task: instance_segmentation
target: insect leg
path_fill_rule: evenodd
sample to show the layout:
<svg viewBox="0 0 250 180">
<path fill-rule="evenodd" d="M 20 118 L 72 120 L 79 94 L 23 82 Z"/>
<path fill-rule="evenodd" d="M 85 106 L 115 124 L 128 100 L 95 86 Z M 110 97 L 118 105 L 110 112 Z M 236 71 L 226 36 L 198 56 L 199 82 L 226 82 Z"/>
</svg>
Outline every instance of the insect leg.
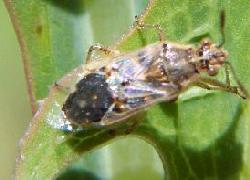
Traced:
<svg viewBox="0 0 250 180">
<path fill-rule="evenodd" d="M 135 24 L 136 28 L 140 30 L 146 28 L 152 28 L 156 30 L 158 34 L 159 38 L 159 41 L 163 42 L 165 40 L 163 28 L 159 25 L 161 24 L 145 24 L 142 18 L 138 16 L 135 16 L 135 21 L 134 26 Z"/>
<path fill-rule="evenodd" d="M 197 86 L 203 88 L 203 89 L 212 90 L 210 86 L 207 84 L 203 82 L 199 81 L 197 82 L 196 82 L 192 85 Z"/>
<path fill-rule="evenodd" d="M 233 87 L 227 88 L 229 87 L 224 84 L 220 84 L 222 83 L 218 81 L 213 79 L 203 79 L 199 81 L 194 84 L 196 86 L 198 86 L 204 89 L 211 90 L 219 90 L 228 92 L 240 95 L 241 97 L 245 99 L 245 97 L 242 97 L 238 92 L 237 87 Z"/>
<path fill-rule="evenodd" d="M 198 86 L 204 89 L 211 90 L 219 90 L 228 92 L 232 93 L 237 94 L 239 95 L 238 91 L 236 87 L 232 87 L 229 89 L 226 85 L 222 84 L 224 85 L 220 84 L 219 86 L 218 82 L 214 82 L 214 80 L 213 79 L 209 79 L 212 81 L 208 83 L 207 81 L 202 81 L 205 79 L 202 79 L 202 80 L 195 83 L 195 84 L 193 85 Z M 241 94 L 240 96 L 242 97 Z"/>
<path fill-rule="evenodd" d="M 229 69 L 229 67 L 226 62 L 224 68 L 225 68 L 226 82 L 227 86 L 231 86 L 231 83 L 229 75 L 230 74 Z"/>
<path fill-rule="evenodd" d="M 95 44 L 91 46 L 90 47 L 87 54 L 86 62 L 87 64 L 91 62 L 92 60 L 92 56 L 94 51 L 100 51 L 104 53 L 105 55 L 113 57 L 115 55 L 119 54 L 119 51 L 118 50 L 114 50 L 104 46 L 100 44 Z"/>
<path fill-rule="evenodd" d="M 249 94 L 245 88 L 241 83 L 239 79 L 238 79 L 233 67 L 230 62 L 226 61 L 225 64 L 226 80 L 227 86 L 229 86 L 230 88 L 231 84 L 229 76 L 230 71 L 231 73 L 233 78 L 237 84 L 237 86 L 241 92 L 246 96 L 244 97 L 249 97 Z"/>
<path fill-rule="evenodd" d="M 196 84 L 195 82 L 195 85 L 205 89 L 212 90 L 219 90 L 228 92 L 233 93 L 238 95 L 244 99 L 249 98 L 249 95 L 245 92 L 243 92 L 241 88 L 238 86 L 228 86 L 228 85 L 221 82 L 217 80 L 203 77 L 202 76 Z"/>
</svg>

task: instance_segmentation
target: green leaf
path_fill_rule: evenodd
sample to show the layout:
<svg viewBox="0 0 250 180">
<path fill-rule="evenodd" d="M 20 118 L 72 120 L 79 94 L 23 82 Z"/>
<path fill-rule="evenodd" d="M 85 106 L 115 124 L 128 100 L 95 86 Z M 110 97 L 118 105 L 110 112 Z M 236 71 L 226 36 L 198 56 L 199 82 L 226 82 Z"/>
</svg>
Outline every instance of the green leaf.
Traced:
<svg viewBox="0 0 250 180">
<path fill-rule="evenodd" d="M 120 36 L 121 32 L 125 32 L 136 13 L 139 6 L 132 2 L 128 2 L 124 0 L 118 2 L 113 0 L 93 1 L 75 0 L 73 4 L 71 0 L 29 0 L 25 1 L 11 0 L 5 0 L 5 4 L 8 9 L 18 36 L 19 41 L 22 51 L 23 58 L 29 85 L 31 98 L 34 101 L 38 99 L 42 99 L 47 96 L 49 87 L 57 80 L 63 76 L 66 72 L 70 72 L 74 68 L 83 63 L 85 52 L 96 40 L 101 43 L 112 42 Z M 141 3 L 145 0 L 140 0 L 139 3 Z M 119 16 L 115 15 L 119 12 Z M 113 6 L 115 8 L 109 8 Z M 31 102 L 35 104 L 37 102 Z"/>
<path fill-rule="evenodd" d="M 232 94 L 221 92 L 212 92 L 193 88 L 181 95 L 178 101 L 174 103 L 161 103 L 149 109 L 137 129 L 131 133 L 154 145 L 163 163 L 166 178 L 175 179 L 249 179 L 249 133 L 248 129 L 249 109 L 249 103 Z M 248 34 L 248 28 L 250 24 L 248 20 L 250 5 L 247 0 L 235 1 L 185 1 L 153 0 L 145 14 L 145 22 L 153 24 L 160 23 L 164 29 L 168 40 L 182 43 L 195 42 L 197 38 L 207 35 L 217 42 L 221 39 L 219 28 L 219 13 L 222 8 L 226 13 L 226 42 L 224 46 L 230 53 L 229 61 L 233 64 L 238 76 L 247 89 L 250 89 L 249 80 L 250 76 L 249 49 L 250 38 Z M 115 132 L 107 129 L 89 129 L 76 134 L 68 133 L 53 129 L 49 124 L 60 121 L 60 108 L 66 95 L 53 87 L 50 94 L 32 123 L 23 140 L 21 155 L 17 167 L 17 177 L 21 179 L 28 179 L 32 173 L 32 178 L 50 178 L 56 175 L 70 162 L 78 158 L 84 153 L 97 147 L 118 136 L 126 135 L 130 122 L 142 119 L 141 114 L 129 120 L 127 124 L 116 127 Z M 124 51 L 132 50 L 157 40 L 157 34 L 151 30 L 146 30 L 142 33 L 132 30 L 130 34 L 117 46 Z M 61 81 L 64 86 L 73 85 L 78 79 L 77 72 L 73 71 Z M 74 59 L 79 52 L 72 52 L 64 59 Z M 14 5 L 28 8 L 25 3 L 16 1 Z M 40 1 L 35 4 L 42 7 L 44 3 L 47 7 L 47 1 Z M 42 58 L 46 54 L 46 50 L 40 52 L 35 50 Z M 44 44 L 45 50 L 49 43 L 54 41 L 48 41 Z M 34 10 L 34 17 L 41 14 Z M 69 6 L 62 6 L 67 10 L 73 8 Z M 37 81 L 37 86 L 45 83 Z M 34 22 L 21 22 L 34 25 Z M 53 10 L 53 18 L 58 19 L 55 14 Z M 69 27 L 66 23 L 65 32 Z M 80 38 L 82 33 L 75 35 Z M 30 6 L 34 3 L 26 3 Z M 79 73 L 83 70 L 78 68 Z M 73 38 L 67 36 L 63 34 L 67 38 Z M 28 39 L 33 39 L 26 35 Z M 49 70 L 45 68 L 44 72 Z M 27 48 L 32 49 L 32 46 Z"/>
</svg>

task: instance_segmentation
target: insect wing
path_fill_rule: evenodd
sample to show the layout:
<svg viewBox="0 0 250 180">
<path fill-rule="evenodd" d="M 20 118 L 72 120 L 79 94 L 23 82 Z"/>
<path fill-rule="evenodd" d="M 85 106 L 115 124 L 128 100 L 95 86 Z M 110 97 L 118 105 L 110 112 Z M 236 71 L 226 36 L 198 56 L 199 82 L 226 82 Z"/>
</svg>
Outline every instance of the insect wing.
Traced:
<svg viewBox="0 0 250 180">
<path fill-rule="evenodd" d="M 110 65 L 109 69 L 112 69 L 112 73 L 110 77 L 105 81 L 108 83 L 114 98 L 116 99 L 114 103 L 105 114 L 101 122 L 107 124 L 119 121 L 125 119 L 139 111 L 151 105 L 163 100 L 172 100 L 176 98 L 179 94 L 179 90 L 177 86 L 171 83 L 167 82 L 161 82 L 154 80 L 149 80 L 147 77 L 148 72 L 152 70 L 152 65 L 159 60 L 160 48 L 156 45 L 152 45 L 138 51 L 132 54 L 120 57 L 120 59 L 114 62 Z"/>
</svg>

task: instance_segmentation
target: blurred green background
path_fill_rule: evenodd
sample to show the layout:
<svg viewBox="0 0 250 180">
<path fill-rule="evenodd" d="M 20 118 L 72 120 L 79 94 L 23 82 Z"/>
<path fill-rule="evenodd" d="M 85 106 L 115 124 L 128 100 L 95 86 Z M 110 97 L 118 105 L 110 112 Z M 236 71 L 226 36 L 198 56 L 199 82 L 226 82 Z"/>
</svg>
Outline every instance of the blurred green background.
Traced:
<svg viewBox="0 0 250 180">
<path fill-rule="evenodd" d="M 31 108 L 29 103 L 24 74 L 20 51 L 16 36 L 14 31 L 6 9 L 4 5 L 3 1 L 0 1 L 0 43 L 1 41 L 0 50 L 0 116 L 0 143 L 1 141 L 0 150 L 0 179 L 11 179 L 11 175 L 13 174 L 16 154 L 18 149 L 18 143 L 20 138 L 24 133 L 31 118 Z"/>
<path fill-rule="evenodd" d="M 26 85 L 23 66 L 18 42 L 6 9 L 2 0 L 0 3 L 0 18 L 1 22 L 0 35 L 0 40 L 1 44 L 0 49 L 0 113 L 1 120 L 0 133 L 1 146 L 0 151 L 0 179 L 11 179 L 14 171 L 15 163 L 15 159 L 18 152 L 18 144 L 19 140 L 24 133 L 32 117 Z M 104 147 L 87 154 L 84 158 L 75 163 L 66 171 L 62 174 L 61 179 L 67 179 L 70 177 L 86 178 L 93 173 L 101 178 L 124 179 L 136 179 L 139 177 L 145 179 L 161 179 L 163 176 L 162 164 L 156 152 L 152 147 L 152 146 L 137 138 L 133 137 L 129 137 L 125 138 L 121 138 Z M 110 43 L 119 37 L 132 23 L 135 15 L 142 11 L 143 7 L 147 4 L 147 0 L 139 0 L 136 9 L 130 10 L 132 12 L 125 21 L 128 22 L 122 26 L 124 27 L 118 27 L 115 33 L 105 36 L 95 37 L 97 42 Z M 86 171 L 84 175 L 82 171 Z M 101 167 L 95 165 L 99 164 Z"/>
</svg>

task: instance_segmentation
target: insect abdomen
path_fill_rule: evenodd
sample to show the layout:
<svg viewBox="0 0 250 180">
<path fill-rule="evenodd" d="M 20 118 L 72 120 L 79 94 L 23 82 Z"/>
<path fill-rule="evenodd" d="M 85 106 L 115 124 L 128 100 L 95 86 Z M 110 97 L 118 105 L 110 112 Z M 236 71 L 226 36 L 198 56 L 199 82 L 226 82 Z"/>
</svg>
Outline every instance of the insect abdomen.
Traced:
<svg viewBox="0 0 250 180">
<path fill-rule="evenodd" d="M 111 93 L 109 90 L 108 85 L 105 81 L 105 76 L 100 74 L 94 73 L 90 73 L 78 82 L 76 86 L 76 91 L 70 94 L 63 106 L 62 110 L 63 110 L 67 118 L 76 124 L 82 124 L 90 122 L 99 122 L 105 114 L 114 101 Z"/>
</svg>

